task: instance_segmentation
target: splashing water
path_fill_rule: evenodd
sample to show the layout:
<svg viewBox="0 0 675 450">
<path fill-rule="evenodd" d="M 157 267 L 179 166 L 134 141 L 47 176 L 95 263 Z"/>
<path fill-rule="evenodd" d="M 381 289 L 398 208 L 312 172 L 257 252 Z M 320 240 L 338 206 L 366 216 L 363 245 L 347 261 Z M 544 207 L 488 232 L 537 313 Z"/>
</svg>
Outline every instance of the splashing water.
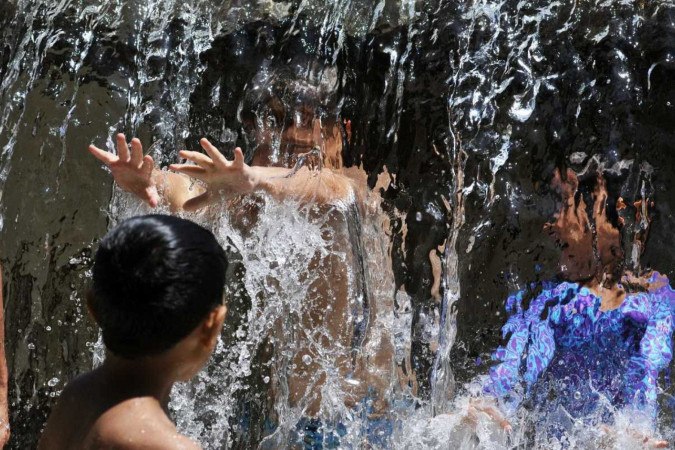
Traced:
<svg viewBox="0 0 675 450">
<path fill-rule="evenodd" d="M 353 132 L 344 155 L 347 165 L 364 168 L 371 188 L 386 169 L 387 178 L 378 215 L 361 214 L 344 205 L 327 211 L 267 198 L 251 199 L 208 216 L 189 216 L 214 230 L 230 257 L 230 317 L 211 363 L 194 381 L 175 387 L 170 407 L 180 430 L 200 441 L 205 448 L 251 448 L 258 444 L 283 447 L 314 400 L 326 423 L 345 426 L 342 444 L 358 449 L 365 433 L 369 405 L 344 406 L 357 378 L 339 371 L 338 357 L 374 354 L 381 347 L 391 347 L 391 364 L 385 369 L 387 408 L 395 424 L 391 448 L 583 448 L 590 443 L 617 448 L 640 448 L 629 427 L 650 434 L 650 425 L 623 411 L 612 411 L 617 435 L 586 426 L 564 410 L 554 416 L 565 431 L 557 436 L 535 426 L 538 411 L 524 406 L 510 416 L 514 430 L 509 438 L 484 415 L 465 421 L 471 396 L 478 396 L 490 353 L 498 344 L 506 293 L 555 274 L 555 252 L 539 231 L 554 205 L 545 187 L 553 167 L 564 161 L 581 167 L 593 158 L 617 170 L 617 190 L 625 199 L 656 198 L 658 213 L 650 239 L 668 243 L 673 221 L 670 202 L 673 144 L 673 7 L 671 2 L 477 0 L 468 2 L 363 0 L 246 2 L 111 1 L 105 2 L 19 0 L 0 5 L 3 42 L 0 52 L 0 257 L 9 272 L 7 313 L 13 432 L 17 447 L 31 448 L 61 384 L 92 364 L 80 356 L 94 348 L 94 364 L 101 363 L 102 347 L 77 295 L 87 283 L 95 239 L 112 223 L 147 210 L 116 190 L 110 202 L 110 180 L 83 151 L 91 141 L 113 150 L 112 135 L 118 131 L 140 136 L 158 162 L 174 162 L 180 148 L 196 148 L 196 138 L 206 135 L 227 151 L 237 144 L 253 155 L 255 142 L 247 138 L 241 119 L 248 90 L 265 87 L 263 69 L 317 63 L 337 96 L 342 119 L 351 119 Z M 376 333 L 326 347 L 321 341 L 336 335 L 329 321 L 320 321 L 308 337 L 310 305 L 341 289 L 348 300 L 347 323 Z M 277 119 L 261 106 L 257 109 L 258 128 L 268 128 L 279 162 L 284 156 L 279 129 L 291 115 Z M 666 272 L 675 266 L 671 248 L 651 244 L 642 260 Z M 672 388 L 664 383 L 659 433 L 672 439 Z M 296 396 L 292 389 L 294 372 L 311 374 L 318 387 Z"/>
</svg>

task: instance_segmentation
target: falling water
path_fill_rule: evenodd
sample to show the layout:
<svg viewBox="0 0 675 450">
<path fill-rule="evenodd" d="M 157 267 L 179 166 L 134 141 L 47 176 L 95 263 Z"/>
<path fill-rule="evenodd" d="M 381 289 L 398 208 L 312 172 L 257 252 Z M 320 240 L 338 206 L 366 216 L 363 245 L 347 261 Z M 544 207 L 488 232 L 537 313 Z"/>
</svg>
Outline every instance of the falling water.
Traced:
<svg viewBox="0 0 675 450">
<path fill-rule="evenodd" d="M 354 324 L 371 314 L 368 326 L 386 336 L 375 346 L 369 336 L 355 340 L 357 354 L 392 346 L 386 393 L 390 416 L 397 420 L 393 448 L 498 448 L 561 444 L 533 428 L 537 412 L 521 409 L 510 441 L 486 419 L 471 433 L 460 418 L 472 394 L 476 394 L 505 321 L 503 300 L 508 293 L 556 275 L 557 250 L 540 231 L 556 208 L 547 180 L 555 167 L 600 164 L 622 174 L 615 189 L 626 199 L 655 198 L 656 214 L 641 264 L 675 276 L 669 238 L 673 226 L 674 110 L 675 7 L 670 1 L 577 1 L 475 0 L 467 2 L 395 0 L 197 1 L 154 0 L 150 1 L 10 0 L 0 4 L 0 258 L 6 273 L 6 318 L 13 448 L 32 448 L 51 406 L 66 382 L 92 365 L 93 354 L 101 355 L 96 330 L 82 304 L 97 239 L 114 223 L 146 208 L 113 187 L 109 175 L 84 151 L 90 142 L 113 149 L 112 135 L 119 131 L 138 136 L 161 165 L 175 161 L 179 148 L 196 149 L 198 137 L 207 136 L 227 153 L 240 144 L 251 158 L 257 147 L 242 124 L 254 93 L 269 89 L 276 72 L 287 69 L 297 77 L 326 79 L 342 118 L 351 120 L 352 136 L 342 155 L 346 166 L 356 170 L 372 189 L 367 197 L 377 212 L 365 214 L 342 205 L 326 212 L 268 198 L 251 199 L 209 216 L 189 216 L 214 230 L 233 262 L 228 273 L 229 318 L 212 362 L 193 382 L 175 387 L 169 407 L 180 430 L 210 448 L 282 447 L 312 399 L 291 400 L 286 374 L 304 366 L 327 379 L 321 388 L 320 412 L 327 423 L 347 424 L 343 443 L 358 447 L 364 435 L 365 404 L 347 408 L 341 400 L 352 379 L 336 370 L 335 354 L 315 343 L 310 353 L 299 344 L 307 299 L 317 298 L 311 287 L 335 276 L 329 264 L 348 266 L 344 279 Z M 675 440 L 673 388 L 663 379 L 659 433 Z M 601 438 L 561 412 L 567 447 L 582 447 Z M 253 105 L 261 126 L 269 128 L 280 156 L 278 124 L 262 105 Z M 629 423 L 624 413 L 615 412 L 616 423 Z M 633 446 L 624 435 L 615 445 Z M 249 211 L 252 221 L 235 211 Z M 329 329 L 314 330 L 328 337 Z"/>
</svg>

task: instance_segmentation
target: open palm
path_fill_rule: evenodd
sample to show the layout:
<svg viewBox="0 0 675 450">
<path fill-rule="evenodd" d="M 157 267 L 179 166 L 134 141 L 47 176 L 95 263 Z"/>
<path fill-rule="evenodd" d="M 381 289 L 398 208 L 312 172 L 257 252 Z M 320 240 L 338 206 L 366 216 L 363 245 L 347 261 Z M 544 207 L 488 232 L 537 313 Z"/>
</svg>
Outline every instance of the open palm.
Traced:
<svg viewBox="0 0 675 450">
<path fill-rule="evenodd" d="M 154 164 L 153 158 L 149 155 L 143 156 L 143 149 L 140 140 L 136 138 L 132 139 L 130 152 L 125 135 L 120 133 L 116 136 L 117 146 L 117 155 L 90 145 L 88 151 L 110 169 L 115 180 L 121 188 L 135 195 L 155 208 L 159 202 L 159 196 L 152 175 Z"/>
<path fill-rule="evenodd" d="M 207 190 L 202 194 L 188 200 L 182 207 L 186 210 L 196 210 L 218 200 L 220 196 L 227 196 L 250 193 L 256 188 L 258 181 L 254 170 L 245 163 L 241 148 L 236 148 L 234 152 L 234 158 L 231 162 L 225 158 L 220 151 L 204 138 L 199 141 L 207 154 L 191 151 L 181 151 L 178 155 L 195 164 L 171 164 L 170 169 L 199 180 L 205 183 Z"/>
</svg>

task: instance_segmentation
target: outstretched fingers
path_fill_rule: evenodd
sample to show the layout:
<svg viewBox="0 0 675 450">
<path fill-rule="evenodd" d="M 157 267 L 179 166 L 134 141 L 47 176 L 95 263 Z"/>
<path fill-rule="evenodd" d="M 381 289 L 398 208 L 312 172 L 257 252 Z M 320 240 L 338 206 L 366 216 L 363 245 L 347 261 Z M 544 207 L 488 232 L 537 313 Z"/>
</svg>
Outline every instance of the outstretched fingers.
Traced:
<svg viewBox="0 0 675 450">
<path fill-rule="evenodd" d="M 244 164 L 244 156 L 241 148 L 240 147 L 236 147 L 234 151 L 234 159 L 233 166 L 236 168 L 243 168 Z"/>
<path fill-rule="evenodd" d="M 213 194 L 209 190 L 203 193 L 186 201 L 183 206 L 184 211 L 192 212 L 202 208 L 210 204 L 213 200 L 212 198 Z"/>
<path fill-rule="evenodd" d="M 156 186 L 152 186 L 148 188 L 145 190 L 146 200 L 151 207 L 153 208 L 157 207 L 160 201 L 159 193 L 158 192 Z"/>
<path fill-rule="evenodd" d="M 116 137 L 117 142 L 118 158 L 123 162 L 128 162 L 130 159 L 130 153 L 128 145 L 126 141 L 126 137 L 123 133 L 119 133 Z"/>
<path fill-rule="evenodd" d="M 100 149 L 93 145 L 88 146 L 88 151 L 101 162 L 109 166 L 119 160 L 119 158 L 113 154 L 104 150 Z"/>
<path fill-rule="evenodd" d="M 151 175 L 154 168 L 154 162 L 153 157 L 149 155 L 145 155 L 142 160 L 141 169 L 145 174 L 149 176 Z"/>
<path fill-rule="evenodd" d="M 179 152 L 179 156 L 192 162 L 205 169 L 213 169 L 214 163 L 212 159 L 202 153 L 193 151 L 182 150 Z"/>
<path fill-rule="evenodd" d="M 131 155 L 130 160 L 131 164 L 135 167 L 140 168 L 143 161 L 143 148 L 141 142 L 138 138 L 133 138 L 131 142 Z"/>
<path fill-rule="evenodd" d="M 215 164 L 221 167 L 228 167 L 229 163 L 219 150 L 209 142 L 205 137 L 200 140 L 200 144 Z"/>
<path fill-rule="evenodd" d="M 208 172 L 204 168 L 196 165 L 190 164 L 171 164 L 169 167 L 170 170 L 181 173 L 196 178 L 200 179 Z"/>
</svg>

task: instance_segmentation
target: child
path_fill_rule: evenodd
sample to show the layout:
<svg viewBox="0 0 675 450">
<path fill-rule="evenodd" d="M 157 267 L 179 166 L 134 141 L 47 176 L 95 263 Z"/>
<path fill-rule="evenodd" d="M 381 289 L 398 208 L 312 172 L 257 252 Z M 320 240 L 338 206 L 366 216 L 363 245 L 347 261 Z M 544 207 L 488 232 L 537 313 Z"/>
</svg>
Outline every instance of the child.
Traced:
<svg viewBox="0 0 675 450">
<path fill-rule="evenodd" d="M 645 447 L 666 448 L 669 443 L 650 435 L 657 430 L 659 406 L 657 395 L 661 389 L 662 374 L 667 371 L 673 356 L 672 336 L 674 328 L 672 307 L 675 303 L 675 291 L 670 286 L 668 277 L 646 270 L 639 278 L 625 269 L 620 230 L 609 221 L 610 214 L 619 214 L 608 200 L 607 185 L 601 170 L 592 179 L 595 185 L 592 192 L 593 214 L 589 217 L 577 174 L 568 168 L 566 175 L 556 170 L 552 185 L 561 195 L 563 202 L 555 221 L 544 227 L 563 247 L 560 264 L 562 282 L 543 282 L 542 290 L 529 299 L 525 290 L 509 297 L 505 305 L 510 316 L 501 331 L 509 341 L 492 355 L 497 363 L 490 368 L 489 378 L 484 387 L 485 392 L 516 408 L 525 401 L 536 410 L 536 423 L 547 435 L 562 439 L 579 424 L 597 427 L 611 440 L 618 435 L 620 425 L 615 423 L 618 411 L 631 418 L 631 424 L 623 434 L 639 440 Z M 650 218 L 645 204 L 641 206 L 646 225 L 642 229 L 646 234 Z M 558 420 L 561 410 L 571 419 Z M 632 256 L 640 257 L 642 243 Z M 641 423 L 643 430 L 633 429 Z"/>
<path fill-rule="evenodd" d="M 9 417 L 7 393 L 8 381 L 8 374 L 5 354 L 4 313 L 3 289 L 2 274 L 2 267 L 0 267 L 0 449 L 7 445 L 10 436 Z"/>
<path fill-rule="evenodd" d="M 211 232 L 189 221 L 171 216 L 149 215 L 128 219 L 104 236 L 96 255 L 93 272 L 93 286 L 87 298 L 90 312 L 101 328 L 107 354 L 105 362 L 96 370 L 78 377 L 67 386 L 49 419 L 39 445 L 40 449 L 56 450 L 61 449 L 119 448 L 130 449 L 200 449 L 197 443 L 180 434 L 165 413 L 172 385 L 176 382 L 188 380 L 202 368 L 214 349 L 226 315 L 226 307 L 222 304 L 227 261 L 224 252 Z"/>
</svg>

